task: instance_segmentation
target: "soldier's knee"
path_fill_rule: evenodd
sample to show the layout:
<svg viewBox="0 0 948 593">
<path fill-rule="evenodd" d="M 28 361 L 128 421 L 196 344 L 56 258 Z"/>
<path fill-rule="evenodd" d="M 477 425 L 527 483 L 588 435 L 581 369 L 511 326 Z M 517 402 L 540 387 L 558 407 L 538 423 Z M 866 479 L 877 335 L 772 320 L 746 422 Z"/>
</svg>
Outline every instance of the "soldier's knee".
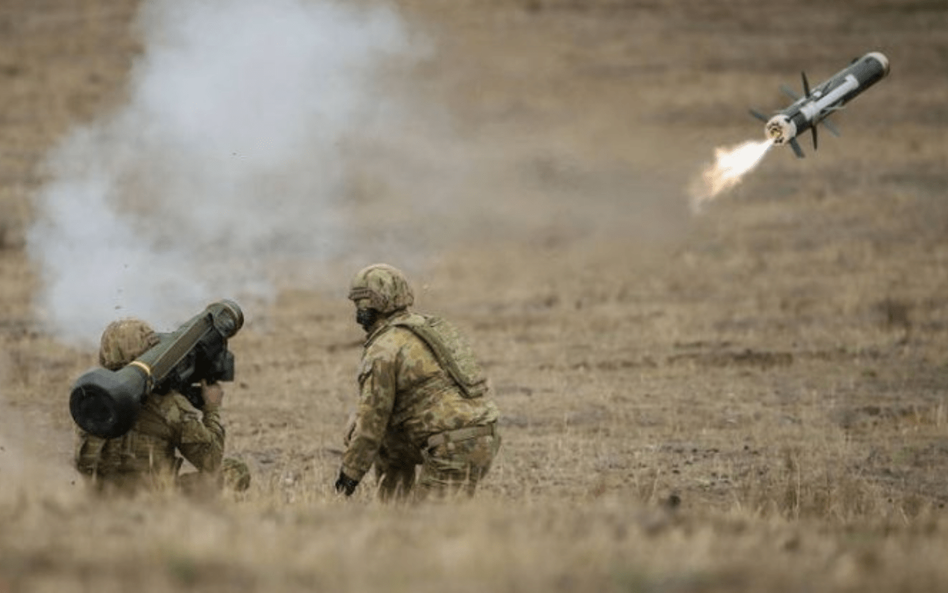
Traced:
<svg viewBox="0 0 948 593">
<path fill-rule="evenodd" d="M 222 462 L 220 473 L 222 485 L 226 488 L 236 491 L 244 491 L 249 488 L 251 481 L 251 475 L 248 467 L 246 463 L 240 460 L 232 458 L 225 458 Z"/>
</svg>

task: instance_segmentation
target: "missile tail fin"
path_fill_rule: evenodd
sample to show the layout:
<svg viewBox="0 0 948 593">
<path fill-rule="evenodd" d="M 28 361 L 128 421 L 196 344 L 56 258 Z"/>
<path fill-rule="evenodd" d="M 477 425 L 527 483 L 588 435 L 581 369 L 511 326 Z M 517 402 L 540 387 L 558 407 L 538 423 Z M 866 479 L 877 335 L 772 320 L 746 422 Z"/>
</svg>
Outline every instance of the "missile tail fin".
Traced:
<svg viewBox="0 0 948 593">
<path fill-rule="evenodd" d="M 810 97 L 810 90 L 807 78 L 805 72 L 801 71 L 802 85 L 803 83 L 804 96 L 808 98 Z"/>
<path fill-rule="evenodd" d="M 749 109 L 750 114 L 754 117 L 762 121 L 767 122 L 768 118 L 764 115 L 757 111 L 753 109 Z"/>
<path fill-rule="evenodd" d="M 784 84 L 780 86 L 780 90 L 786 95 L 795 101 L 800 99 L 800 96 L 786 85 Z"/>
<path fill-rule="evenodd" d="M 818 139 L 817 126 L 815 125 L 811 127 L 813 144 L 814 151 L 816 151 L 818 147 Z"/>
<path fill-rule="evenodd" d="M 827 129 L 830 133 L 837 137 L 842 136 L 838 129 L 831 121 L 827 119 L 823 119 L 821 122 Z"/>
<path fill-rule="evenodd" d="M 789 141 L 789 143 L 795 155 L 799 158 L 804 158 L 804 154 L 795 137 Z"/>
</svg>

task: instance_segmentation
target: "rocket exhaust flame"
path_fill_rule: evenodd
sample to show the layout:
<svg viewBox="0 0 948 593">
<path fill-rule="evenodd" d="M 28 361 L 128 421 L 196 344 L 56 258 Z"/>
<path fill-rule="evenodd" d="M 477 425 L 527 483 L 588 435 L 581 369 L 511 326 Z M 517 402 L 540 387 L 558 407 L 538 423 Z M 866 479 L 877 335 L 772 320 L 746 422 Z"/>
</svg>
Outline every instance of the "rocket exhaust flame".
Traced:
<svg viewBox="0 0 948 593">
<path fill-rule="evenodd" d="M 728 148 L 719 148 L 715 150 L 716 159 L 691 186 L 692 207 L 696 212 L 706 202 L 739 183 L 745 174 L 755 168 L 773 145 L 789 145 L 798 158 L 805 156 L 797 140 L 798 136 L 807 130 L 811 130 L 814 150 L 818 147 L 817 125 L 823 123 L 832 134 L 839 136 L 839 131 L 825 119 L 874 84 L 889 74 L 889 60 L 881 52 L 871 52 L 855 60 L 848 66 L 829 79 L 811 89 L 806 75 L 801 72 L 803 97 L 786 87 L 781 88 L 795 101 L 790 106 L 769 118 L 754 109 L 750 110 L 751 115 L 765 123 L 765 140 L 757 142 L 750 141 Z"/>
<path fill-rule="evenodd" d="M 707 167 L 702 174 L 700 179 L 695 180 L 691 187 L 692 208 L 696 211 L 700 210 L 704 203 L 711 200 L 721 193 L 737 185 L 747 173 L 756 167 L 774 144 L 773 139 L 758 141 L 747 141 L 731 147 L 723 147 L 715 149 L 715 162 Z"/>
</svg>

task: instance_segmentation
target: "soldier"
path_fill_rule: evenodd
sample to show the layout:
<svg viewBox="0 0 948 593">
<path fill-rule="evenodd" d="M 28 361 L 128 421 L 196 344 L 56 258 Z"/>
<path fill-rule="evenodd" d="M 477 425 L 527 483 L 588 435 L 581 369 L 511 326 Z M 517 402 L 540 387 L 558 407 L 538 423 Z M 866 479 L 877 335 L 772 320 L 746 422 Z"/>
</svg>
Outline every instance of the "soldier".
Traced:
<svg viewBox="0 0 948 593">
<path fill-rule="evenodd" d="M 249 487 L 250 475 L 246 464 L 235 459 L 223 459 L 225 430 L 220 418 L 223 390 L 219 384 L 202 382 L 201 389 L 205 404 L 200 411 L 191 404 L 186 397 L 174 391 L 164 394 L 149 393 L 145 399 L 132 429 L 121 437 L 106 439 L 89 434 L 77 427 L 78 437 L 74 463 L 78 471 L 92 480 L 100 489 L 130 491 L 140 487 L 155 489 L 177 486 L 189 491 L 209 491 L 225 485 L 235 490 L 244 490 Z M 136 319 L 124 319 L 110 323 L 101 336 L 99 363 L 113 372 L 128 364 L 158 343 L 159 337 L 146 322 Z M 178 474 L 184 458 L 196 467 L 199 473 Z"/>
<path fill-rule="evenodd" d="M 387 264 L 375 264 L 362 269 L 353 278 L 349 295 L 356 308 L 356 320 L 367 333 L 358 377 L 360 400 L 345 434 L 346 449 L 335 489 L 349 497 L 374 462 L 381 499 L 407 498 L 410 494 L 419 500 L 433 494 L 440 496 L 459 491 L 472 496 L 479 481 L 488 471 L 501 443 L 497 430 L 498 408 L 488 396 L 487 382 L 468 344 L 454 326 L 439 318 L 410 312 L 414 299 L 411 287 L 401 271 Z M 416 483 L 416 467 L 420 464 L 421 469 Z"/>
</svg>

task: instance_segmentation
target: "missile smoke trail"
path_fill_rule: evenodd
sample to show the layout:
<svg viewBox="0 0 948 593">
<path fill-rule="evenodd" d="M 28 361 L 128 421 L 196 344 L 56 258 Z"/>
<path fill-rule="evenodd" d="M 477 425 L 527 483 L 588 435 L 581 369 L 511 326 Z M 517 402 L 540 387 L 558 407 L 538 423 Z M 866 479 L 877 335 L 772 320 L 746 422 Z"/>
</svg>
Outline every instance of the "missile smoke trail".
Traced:
<svg viewBox="0 0 948 593">
<path fill-rule="evenodd" d="M 732 188 L 742 181 L 743 177 L 756 167 L 774 144 L 772 139 L 758 141 L 747 141 L 731 147 L 723 147 L 715 149 L 715 162 L 707 167 L 699 178 L 691 186 L 692 207 L 696 212 L 707 202 L 713 199 L 720 194 Z"/>
<path fill-rule="evenodd" d="M 403 23 L 392 10 L 299 0 L 145 0 L 138 18 L 144 50 L 131 69 L 127 105 L 71 132 L 46 158 L 47 182 L 35 198 L 36 220 L 28 232 L 27 246 L 43 284 L 35 305 L 48 330 L 67 341 L 91 344 L 109 321 L 120 316 L 140 316 L 161 328 L 171 327 L 215 298 L 271 298 L 275 289 L 266 274 L 278 261 L 323 261 L 340 248 L 347 162 L 341 148 L 350 137 L 370 138 L 399 120 L 401 106 L 375 86 L 377 66 L 396 57 L 410 62 L 420 52 L 411 44 Z"/>
</svg>

